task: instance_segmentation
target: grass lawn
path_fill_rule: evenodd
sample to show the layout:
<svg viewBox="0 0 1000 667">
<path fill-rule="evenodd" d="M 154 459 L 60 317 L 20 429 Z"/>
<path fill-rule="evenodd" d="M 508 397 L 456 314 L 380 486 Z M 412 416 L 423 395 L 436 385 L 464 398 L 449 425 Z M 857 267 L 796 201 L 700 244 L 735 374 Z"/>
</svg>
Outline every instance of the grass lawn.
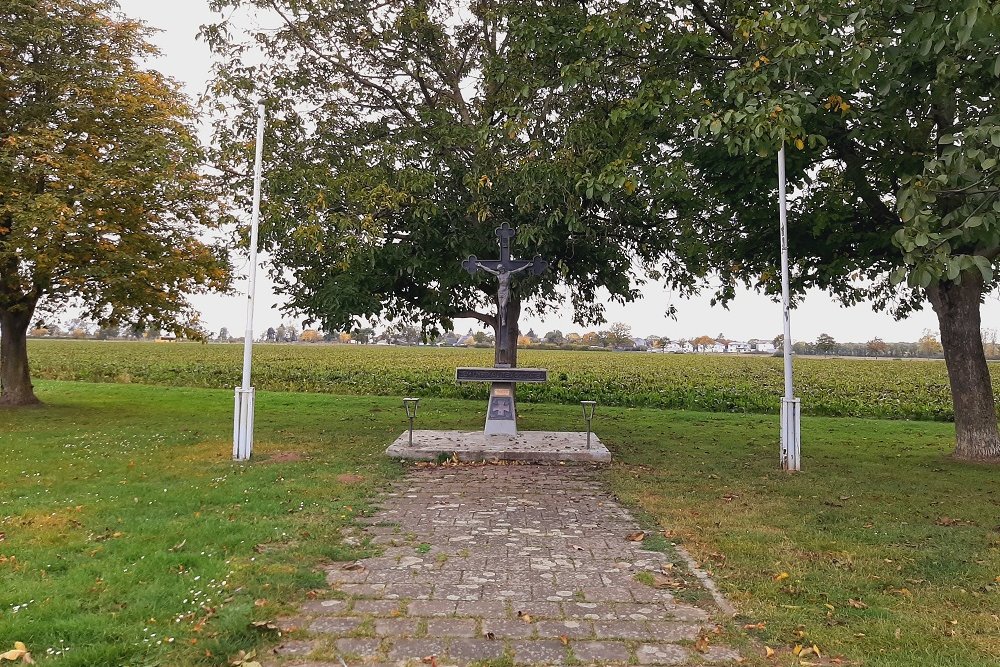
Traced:
<svg viewBox="0 0 1000 667">
<path fill-rule="evenodd" d="M 47 404 L 45 408 L 0 414 L 0 653 L 22 640 L 40 663 L 48 654 L 59 656 L 59 664 L 88 666 L 226 664 L 229 657 L 266 639 L 249 622 L 271 618 L 304 599 L 308 589 L 326 587 L 316 563 L 362 556 L 363 549 L 342 546 L 341 531 L 401 466 L 380 457 L 386 438 L 399 433 L 399 418 L 386 399 L 268 394 L 258 399 L 256 460 L 251 466 L 232 463 L 232 392 L 177 388 L 38 382 L 39 395 Z"/>
<path fill-rule="evenodd" d="M 622 499 L 640 506 L 693 553 L 735 603 L 746 625 L 764 624 L 750 632 L 785 657 L 779 664 L 797 664 L 787 653 L 796 645 L 818 645 L 823 654 L 871 667 L 1000 665 L 1000 468 L 959 464 L 948 459 L 953 433 L 951 424 L 823 418 L 802 419 L 803 472 L 790 476 L 777 467 L 778 422 L 774 417 L 605 410 L 597 429 L 619 458 L 610 475 L 612 487 Z"/>
<path fill-rule="evenodd" d="M 406 426 L 397 398 L 265 393 L 258 395 L 255 461 L 246 466 L 231 462 L 232 391 L 39 381 L 44 408 L 0 415 L 0 652 L 23 640 L 38 660 L 54 654 L 65 665 L 154 665 L 223 664 L 238 651 L 266 643 L 269 634 L 252 629 L 251 621 L 269 619 L 297 606 L 311 589 L 324 587 L 317 562 L 361 556 L 366 548 L 343 545 L 352 517 L 367 510 L 376 492 L 405 468 L 380 458 L 381 449 Z M 691 413 L 645 409 L 599 408 L 594 428 L 619 458 L 607 474 L 609 486 L 623 499 L 642 508 L 709 568 L 744 615 L 739 624 L 764 625 L 749 632 L 778 652 L 778 664 L 795 664 L 788 652 L 797 644 L 818 645 L 824 656 L 864 665 L 996 665 L 1000 657 L 1000 470 L 950 462 L 951 424 L 812 418 L 803 419 L 803 473 L 792 476 L 777 471 L 777 417 Z M 476 428 L 484 408 L 482 403 L 430 398 L 421 404 L 418 428 Z M 582 422 L 578 406 L 521 403 L 522 429 L 578 429 Z"/>
</svg>

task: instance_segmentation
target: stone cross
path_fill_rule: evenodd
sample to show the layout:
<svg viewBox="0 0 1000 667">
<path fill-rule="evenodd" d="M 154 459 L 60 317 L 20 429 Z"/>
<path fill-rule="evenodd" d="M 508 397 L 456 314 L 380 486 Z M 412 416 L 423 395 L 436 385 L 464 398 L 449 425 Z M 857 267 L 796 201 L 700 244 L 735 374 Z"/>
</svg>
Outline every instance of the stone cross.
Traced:
<svg viewBox="0 0 1000 667">
<path fill-rule="evenodd" d="M 507 222 L 503 222 L 495 231 L 500 247 L 500 260 L 480 260 L 474 254 L 462 263 L 464 269 L 474 276 L 480 269 L 497 277 L 499 285 L 497 295 L 498 312 L 497 327 L 501 351 L 509 351 L 511 342 L 508 338 L 507 319 L 507 306 L 510 298 L 511 278 L 515 274 L 530 270 L 533 275 L 539 275 L 545 271 L 548 265 L 538 254 L 531 260 L 513 260 L 510 251 L 510 241 L 517 233 Z"/>
</svg>

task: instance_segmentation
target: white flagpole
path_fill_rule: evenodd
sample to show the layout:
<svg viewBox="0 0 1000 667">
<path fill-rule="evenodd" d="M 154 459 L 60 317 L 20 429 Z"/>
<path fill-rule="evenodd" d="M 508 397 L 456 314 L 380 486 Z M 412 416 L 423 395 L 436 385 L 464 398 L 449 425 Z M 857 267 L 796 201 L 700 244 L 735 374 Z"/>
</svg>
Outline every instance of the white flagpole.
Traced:
<svg viewBox="0 0 1000 667">
<path fill-rule="evenodd" d="M 258 106 L 258 117 L 254 174 L 253 202 L 249 254 L 249 277 L 243 364 L 242 384 L 235 391 L 233 458 L 239 461 L 249 460 L 252 454 L 254 413 L 254 389 L 251 385 L 251 374 L 253 329 L 257 260 L 258 234 L 261 192 L 263 147 L 266 109 L 264 103 L 260 102 Z"/>
<path fill-rule="evenodd" d="M 782 281 L 783 324 L 784 392 L 781 405 L 781 465 L 784 470 L 795 472 L 800 470 L 800 400 L 794 397 L 792 366 L 792 345 L 790 331 L 790 285 L 788 253 L 785 154 L 784 141 L 778 154 L 779 219 Z"/>
</svg>

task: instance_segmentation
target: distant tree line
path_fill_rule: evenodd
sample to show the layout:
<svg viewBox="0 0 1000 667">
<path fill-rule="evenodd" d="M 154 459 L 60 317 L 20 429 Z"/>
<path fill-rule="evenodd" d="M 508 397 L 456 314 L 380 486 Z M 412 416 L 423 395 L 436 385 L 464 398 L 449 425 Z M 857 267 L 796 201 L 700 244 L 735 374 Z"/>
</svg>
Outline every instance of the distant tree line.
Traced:
<svg viewBox="0 0 1000 667">
<path fill-rule="evenodd" d="M 257 338 L 258 343 L 327 343 L 350 344 L 427 345 L 493 348 L 495 338 L 491 332 L 470 330 L 465 334 L 448 331 L 426 335 L 416 326 L 395 322 L 379 332 L 371 327 L 361 327 L 351 331 L 324 332 L 316 329 L 299 330 L 293 323 L 267 327 Z M 518 346 L 522 348 L 580 350 L 606 349 L 622 351 L 665 348 L 672 343 L 689 344 L 695 351 L 709 351 L 714 344 L 732 342 L 723 335 L 682 338 L 654 335 L 638 338 L 633 336 L 631 326 L 617 321 L 607 329 L 582 333 L 551 330 L 540 336 L 532 329 L 518 335 Z M 941 358 L 944 352 L 936 332 L 926 330 L 916 342 L 889 342 L 877 337 L 864 342 L 840 342 L 824 332 L 814 341 L 797 341 L 793 343 L 793 354 L 802 355 L 889 358 Z M 105 340 L 159 340 L 163 335 L 159 328 L 141 324 L 128 327 L 98 326 L 79 317 L 63 323 L 48 323 L 40 321 L 29 331 L 29 337 Z M 984 352 L 988 359 L 1000 359 L 1000 333 L 995 329 L 983 328 L 982 333 Z M 243 342 L 243 337 L 233 337 L 226 326 L 217 332 L 201 331 L 201 339 L 208 342 Z M 782 351 L 782 335 L 770 340 L 778 356 Z"/>
</svg>

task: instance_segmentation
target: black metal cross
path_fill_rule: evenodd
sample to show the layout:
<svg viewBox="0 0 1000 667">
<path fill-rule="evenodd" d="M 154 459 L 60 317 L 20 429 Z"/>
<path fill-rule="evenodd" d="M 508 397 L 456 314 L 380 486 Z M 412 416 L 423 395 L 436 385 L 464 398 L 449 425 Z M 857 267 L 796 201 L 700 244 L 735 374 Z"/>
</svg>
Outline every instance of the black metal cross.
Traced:
<svg viewBox="0 0 1000 667">
<path fill-rule="evenodd" d="M 504 270 L 512 275 L 530 269 L 533 275 L 539 275 L 547 269 L 547 263 L 538 254 L 531 260 L 515 260 L 511 258 L 510 245 L 510 240 L 515 236 L 516 232 L 507 222 L 503 222 L 494 232 L 498 238 L 501 252 L 499 260 L 479 260 L 474 254 L 462 262 L 463 268 L 473 276 L 480 269 L 496 275 Z"/>
<path fill-rule="evenodd" d="M 510 283 L 512 275 L 528 270 L 534 275 L 539 275 L 547 269 L 547 262 L 537 255 L 531 260 L 516 260 L 511 258 L 510 249 L 510 241 L 517 232 L 506 222 L 504 222 L 494 231 L 499 240 L 501 255 L 499 260 L 479 260 L 474 254 L 462 263 L 464 269 L 474 276 L 480 269 L 497 277 L 499 282 L 497 295 L 498 311 L 498 320 L 497 325 L 501 350 L 509 350 L 510 341 L 507 340 L 506 311 L 510 295 Z"/>
</svg>

